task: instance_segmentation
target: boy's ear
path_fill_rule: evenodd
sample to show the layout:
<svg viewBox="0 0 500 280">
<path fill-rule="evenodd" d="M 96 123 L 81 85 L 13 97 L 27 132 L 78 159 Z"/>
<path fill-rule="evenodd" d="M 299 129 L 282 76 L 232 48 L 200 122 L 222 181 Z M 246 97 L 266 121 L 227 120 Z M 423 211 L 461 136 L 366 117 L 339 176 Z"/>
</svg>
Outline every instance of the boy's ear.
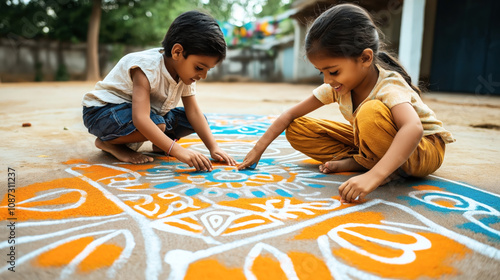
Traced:
<svg viewBox="0 0 500 280">
<path fill-rule="evenodd" d="M 364 67 L 368 67 L 372 64 L 373 60 L 373 50 L 369 48 L 365 48 L 367 49 L 364 49 L 359 58 L 361 63 L 362 63 Z"/>
<path fill-rule="evenodd" d="M 171 50 L 171 54 L 173 59 L 175 60 L 179 59 L 180 56 L 183 56 L 183 52 L 184 52 L 182 45 L 178 43 L 177 43 L 175 44 L 174 44 Z"/>
</svg>

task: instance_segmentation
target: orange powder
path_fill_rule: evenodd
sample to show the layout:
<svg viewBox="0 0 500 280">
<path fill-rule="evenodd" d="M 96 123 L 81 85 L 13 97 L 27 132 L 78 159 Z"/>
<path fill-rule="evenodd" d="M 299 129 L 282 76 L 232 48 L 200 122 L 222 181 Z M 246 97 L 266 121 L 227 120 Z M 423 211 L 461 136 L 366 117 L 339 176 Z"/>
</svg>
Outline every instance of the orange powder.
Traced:
<svg viewBox="0 0 500 280">
<path fill-rule="evenodd" d="M 127 173 L 125 171 L 113 169 L 111 168 L 98 165 L 90 165 L 88 166 L 81 167 L 77 166 L 73 167 L 72 169 L 79 172 L 83 175 L 94 181 L 98 181 L 104 178 L 113 177 L 114 177 L 125 174 Z M 123 179 L 125 178 L 121 178 L 119 179 Z"/>
<path fill-rule="evenodd" d="M 319 258 L 314 255 L 309 253 L 297 252 L 289 252 L 288 255 L 292 261 L 297 275 L 300 280 L 328 279 L 331 279 L 330 271 L 324 262 Z"/>
<path fill-rule="evenodd" d="M 119 164 L 116 166 L 122 167 L 122 168 L 137 172 L 142 175 L 145 175 L 148 171 L 146 170 L 154 168 L 159 165 L 157 164 L 159 163 L 151 162 L 153 163 L 143 164 Z"/>
<path fill-rule="evenodd" d="M 431 241 L 432 247 L 426 250 L 415 251 L 416 255 L 416 259 L 411 263 L 403 265 L 396 265 L 386 264 L 372 259 L 345 248 L 333 250 L 333 254 L 337 256 L 345 262 L 360 269 L 383 277 L 394 278 L 416 279 L 424 277 L 435 278 L 436 279 L 458 274 L 458 273 L 450 264 L 464 258 L 464 256 L 471 251 L 462 245 L 444 236 L 433 233 L 418 233 Z M 369 249 L 366 243 L 361 248 L 365 250 L 381 256 L 391 257 L 386 253 L 390 251 L 394 252 L 394 249 L 380 246 L 376 249 L 373 244 Z M 359 246 L 362 244 L 355 244 Z"/>
<path fill-rule="evenodd" d="M 295 172 L 291 172 L 290 173 L 289 168 L 285 168 L 285 170 L 289 172 L 290 177 L 285 181 L 288 182 L 294 182 L 296 179 L 297 173 Z"/>
<path fill-rule="evenodd" d="M 203 259 L 190 264 L 186 274 L 184 280 L 218 280 L 222 279 L 241 280 L 245 280 L 246 278 L 241 268 L 229 268 L 214 259 Z"/>
<path fill-rule="evenodd" d="M 71 159 L 73 160 L 69 160 L 65 162 L 62 163 L 65 164 L 70 165 L 77 164 L 88 164 L 88 162 L 86 160 L 82 159 Z"/>
<path fill-rule="evenodd" d="M 462 259 L 470 250 L 466 248 L 462 245 L 446 237 L 438 234 L 426 232 L 415 232 L 425 237 L 432 243 L 431 248 L 424 250 L 415 251 L 416 259 L 411 263 L 404 265 L 385 264 L 345 248 L 334 249 L 332 252 L 338 259 L 351 266 L 354 266 L 362 270 L 382 276 L 381 277 L 414 279 L 422 277 L 440 278 L 444 276 L 453 275 L 457 273 L 453 267 L 449 265 L 451 260 Z M 342 224 L 349 223 L 380 224 L 384 218 L 381 213 L 373 212 L 357 212 L 329 219 L 323 222 L 305 229 L 294 238 L 297 239 L 317 239 L 319 236 L 327 234 L 330 230 Z M 368 252 L 382 257 L 393 258 L 401 256 L 402 250 L 389 247 L 357 237 L 344 232 L 339 232 L 339 236 L 361 249 Z M 403 244 L 412 244 L 416 242 L 415 238 L 398 232 L 366 227 L 353 227 L 348 229 L 356 232 L 368 237 L 395 242 Z M 335 246 L 335 242 L 331 240 L 331 245 Z"/>
<path fill-rule="evenodd" d="M 47 252 L 41 254 L 34 262 L 34 264 L 43 267 L 59 267 L 67 265 L 91 243 L 95 239 L 92 237 L 84 237 L 61 245 Z M 80 263 L 79 266 L 80 271 L 85 272 L 90 272 L 99 268 L 111 266 L 120 255 L 122 251 L 122 248 L 116 245 L 110 244 L 103 244 L 99 246 Z"/>
<path fill-rule="evenodd" d="M 325 235 L 332 229 L 339 225 L 346 223 L 373 223 L 380 224 L 380 220 L 385 219 L 381 213 L 369 212 L 357 212 L 353 213 L 344 215 L 331 218 L 312 226 L 308 227 L 304 229 L 297 235 L 293 238 L 298 240 L 303 239 L 311 239 L 316 240 L 320 235 Z"/>
<path fill-rule="evenodd" d="M 310 164 L 318 165 L 322 164 L 322 162 L 312 159 L 308 159 L 300 161 L 303 163 Z"/>
<path fill-rule="evenodd" d="M 58 267 L 62 266 L 67 265 L 87 246 L 95 239 L 92 237 L 85 237 L 61 245 L 49 251 L 43 253 L 35 260 L 35 264 L 44 267 Z"/>
<path fill-rule="evenodd" d="M 29 208 L 32 207 L 36 207 L 42 209 L 49 209 L 49 207 L 45 207 L 43 206 L 56 205 L 61 205 L 77 203 L 81 197 L 81 194 L 78 192 L 68 192 L 70 193 L 65 193 L 57 195 L 55 195 L 51 197 L 46 197 L 46 200 L 41 200 L 37 201 L 37 200 L 31 202 L 25 203 L 18 205 L 21 207 L 25 207 Z"/>
<path fill-rule="evenodd" d="M 259 255 L 254 261 L 253 265 L 251 269 L 257 279 L 265 280 L 266 279 L 270 280 L 281 279 L 287 279 L 287 278 L 280 266 L 280 263 L 275 259 L 265 255 Z"/>
<path fill-rule="evenodd" d="M 433 200 L 433 203 L 444 207 L 453 208 L 455 207 L 455 202 L 446 199 L 443 199 L 439 200 Z M 428 190 L 433 191 L 443 191 L 443 189 L 435 186 L 425 185 L 419 185 L 413 187 L 414 189 L 422 191 Z"/>
<path fill-rule="evenodd" d="M 57 219 L 62 219 L 74 217 L 104 216 L 118 214 L 124 211 L 106 198 L 100 191 L 78 178 L 63 178 L 41 183 L 37 183 L 16 189 L 16 199 L 17 203 L 16 216 L 19 221 L 34 220 Z M 66 189 L 74 189 L 83 190 L 86 194 L 85 201 L 79 207 L 65 210 L 46 212 L 26 210 L 21 207 L 30 208 L 34 207 L 46 209 L 50 207 L 39 207 L 44 205 L 61 208 L 76 204 L 82 196 L 79 192 L 72 192 L 64 194 L 57 194 L 45 197 L 38 201 L 23 203 L 21 202 L 45 193 L 52 192 Z M 0 220 L 4 220 L 8 218 L 8 211 L 0 211 Z M 7 193 L 0 205 L 4 206 L 8 205 Z"/>
<path fill-rule="evenodd" d="M 166 221 L 168 222 L 164 222 L 164 224 L 181 229 L 185 231 L 187 231 L 195 233 L 200 234 L 203 232 L 203 228 L 199 229 L 194 229 L 186 224 L 174 221 Z M 199 222 L 195 221 L 196 222 L 190 222 L 195 225 L 199 225 Z"/>
<path fill-rule="evenodd" d="M 377 255 L 381 257 L 390 258 L 397 258 L 403 254 L 403 250 L 385 246 L 379 244 L 375 242 L 370 241 L 363 238 L 357 237 L 347 233 L 343 232 L 339 232 L 339 237 L 340 237 L 357 247 L 362 249 L 370 253 Z M 373 230 L 373 232 L 365 233 L 364 236 L 375 237 L 379 239 L 401 243 L 407 243 L 405 242 L 400 242 L 396 237 L 406 237 L 406 235 L 401 234 L 390 236 L 390 238 L 383 238 L 388 237 L 388 233 L 384 231 L 379 229 L 367 228 L 367 230 Z M 361 228 L 356 228 L 355 231 L 359 233 Z M 381 236 L 378 235 L 379 232 L 383 232 Z M 415 239 L 412 241 L 416 241 Z"/>
<path fill-rule="evenodd" d="M 217 204 L 221 205 L 233 207 L 260 212 L 264 213 L 266 210 L 261 207 L 268 207 L 266 204 L 267 201 L 273 199 L 278 201 L 272 204 L 272 207 L 278 210 L 272 210 L 273 213 L 285 207 L 285 201 L 288 200 L 290 205 L 286 213 L 292 214 L 298 217 L 294 219 L 308 219 L 329 212 L 333 210 L 320 210 L 308 208 L 304 208 L 314 213 L 310 215 L 305 213 L 301 211 L 294 211 L 293 205 L 297 205 L 297 209 L 301 210 L 303 206 L 298 206 L 301 204 L 307 205 L 308 202 L 303 201 L 293 197 L 288 198 L 278 197 L 265 197 L 263 198 L 240 198 L 236 200 L 218 202 L 220 203 Z M 252 204 L 260 204 L 261 208 L 259 207 Z M 334 210 L 343 209 L 341 207 Z M 315 201 L 316 203 L 322 201 Z M 329 201 L 324 201 L 327 203 Z"/>
<path fill-rule="evenodd" d="M 166 213 L 173 204 L 180 205 L 181 200 L 183 203 L 183 205 L 188 206 L 184 209 L 172 212 L 169 216 L 188 212 L 206 208 L 210 206 L 211 204 L 202 201 L 196 198 L 192 198 L 192 204 L 185 199 L 179 196 L 167 197 L 163 198 L 158 196 L 161 194 L 157 194 L 159 193 L 150 195 L 153 199 L 150 203 L 144 204 L 146 199 L 139 199 L 135 201 L 124 201 L 125 205 L 126 204 L 139 213 L 149 218 L 158 218 L 158 216 Z M 161 216 L 162 219 L 168 216 Z"/>
<path fill-rule="evenodd" d="M 388 231 L 381 229 L 377 228 L 361 227 L 357 227 L 356 232 L 361 234 L 365 236 L 375 236 L 379 239 L 383 239 L 385 240 L 397 242 L 403 244 L 413 244 L 417 241 L 415 237 L 397 232 L 393 231 Z"/>
<path fill-rule="evenodd" d="M 227 268 L 216 260 L 212 259 L 198 261 L 191 264 L 184 279 L 194 280 L 205 279 L 212 279 L 216 280 L 223 279 L 245 279 L 244 275 L 242 270 L 237 268 Z M 331 279 L 330 273 L 324 262 L 312 254 L 297 252 L 292 252 L 288 254 L 291 259 L 298 277 L 302 280 L 315 279 Z M 251 269 L 257 279 L 264 280 L 287 279 L 278 261 L 270 255 L 260 255 L 255 259 Z"/>
<path fill-rule="evenodd" d="M 223 233 L 224 234 L 228 234 L 239 231 L 263 226 L 272 223 L 272 221 L 265 217 L 264 217 L 257 215 L 251 215 L 247 216 L 244 216 L 237 219 L 232 222 L 232 225 L 238 225 L 238 224 L 247 222 L 252 221 L 257 221 L 254 223 L 246 224 L 246 225 L 238 227 L 231 228 L 227 228 Z"/>
<path fill-rule="evenodd" d="M 454 208 L 456 204 L 454 202 L 447 200 L 434 200 L 433 203 L 437 204 L 444 207 L 450 208 Z"/>
<path fill-rule="evenodd" d="M 104 267 L 110 267 L 116 260 L 120 255 L 122 251 L 122 248 L 116 245 L 112 244 L 103 244 L 99 246 L 90 254 L 79 264 L 79 269 L 83 272 L 89 273 L 94 270 Z"/>
<path fill-rule="evenodd" d="M 443 189 L 439 187 L 435 186 L 427 185 L 420 185 L 416 186 L 413 186 L 414 189 L 419 190 L 433 190 L 442 191 Z"/>
</svg>

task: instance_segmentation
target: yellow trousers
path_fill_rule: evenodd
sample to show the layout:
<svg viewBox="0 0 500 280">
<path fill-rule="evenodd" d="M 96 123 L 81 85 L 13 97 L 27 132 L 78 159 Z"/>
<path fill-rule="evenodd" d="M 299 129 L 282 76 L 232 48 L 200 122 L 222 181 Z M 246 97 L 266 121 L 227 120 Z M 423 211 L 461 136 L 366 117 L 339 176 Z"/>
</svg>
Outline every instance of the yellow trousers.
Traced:
<svg viewBox="0 0 500 280">
<path fill-rule="evenodd" d="M 326 120 L 322 120 L 309 117 L 301 117 L 294 120 L 286 130 L 286 136 L 292 147 L 297 150 L 316 160 L 324 162 L 352 157 L 359 164 L 368 169 L 372 168 L 384 155 L 389 148 L 397 132 L 397 128 L 390 110 L 381 101 L 371 100 L 362 105 L 354 121 L 354 126 L 342 123 Z M 408 159 L 400 168 L 408 175 L 419 177 L 427 176 L 437 170 L 443 162 L 445 149 L 445 142 L 437 135 L 429 135 L 422 138 L 418 146 Z"/>
</svg>

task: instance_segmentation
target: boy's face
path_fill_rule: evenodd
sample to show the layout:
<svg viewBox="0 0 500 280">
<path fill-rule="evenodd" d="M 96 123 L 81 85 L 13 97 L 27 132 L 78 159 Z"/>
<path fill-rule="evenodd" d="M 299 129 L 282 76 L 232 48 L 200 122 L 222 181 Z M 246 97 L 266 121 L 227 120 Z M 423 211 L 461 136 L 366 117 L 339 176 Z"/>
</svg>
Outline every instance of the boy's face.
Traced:
<svg viewBox="0 0 500 280">
<path fill-rule="evenodd" d="M 186 59 L 182 54 L 176 64 L 176 71 L 180 79 L 187 85 L 189 85 L 201 79 L 206 79 L 208 71 L 216 66 L 220 58 L 211 56 L 197 55 L 189 55 Z"/>
</svg>

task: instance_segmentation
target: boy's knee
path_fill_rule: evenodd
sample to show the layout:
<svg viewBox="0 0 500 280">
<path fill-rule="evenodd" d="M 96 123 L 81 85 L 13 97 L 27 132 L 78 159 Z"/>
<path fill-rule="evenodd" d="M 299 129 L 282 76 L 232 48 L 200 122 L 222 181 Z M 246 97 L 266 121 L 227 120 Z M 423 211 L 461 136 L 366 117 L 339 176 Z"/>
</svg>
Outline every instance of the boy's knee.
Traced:
<svg viewBox="0 0 500 280">
<path fill-rule="evenodd" d="M 162 123 L 156 125 L 160 128 L 160 130 L 163 132 L 165 132 L 166 128 L 166 124 Z"/>
</svg>

